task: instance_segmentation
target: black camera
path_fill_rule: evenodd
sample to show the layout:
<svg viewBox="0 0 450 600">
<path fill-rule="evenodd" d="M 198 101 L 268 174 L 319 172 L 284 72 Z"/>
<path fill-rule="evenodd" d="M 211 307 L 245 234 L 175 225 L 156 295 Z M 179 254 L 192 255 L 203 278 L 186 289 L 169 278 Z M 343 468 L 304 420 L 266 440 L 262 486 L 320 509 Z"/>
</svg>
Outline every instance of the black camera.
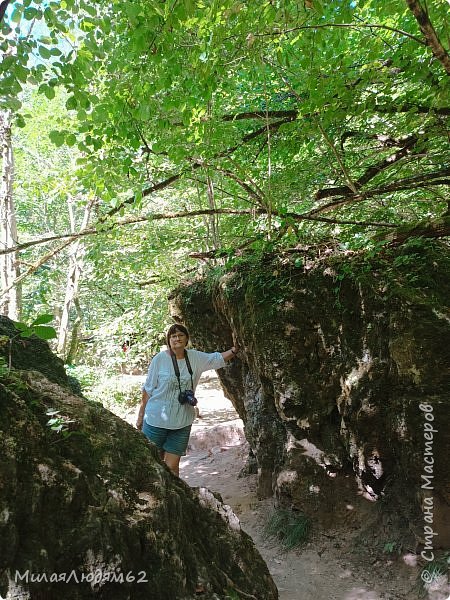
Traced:
<svg viewBox="0 0 450 600">
<path fill-rule="evenodd" d="M 182 405 L 186 403 L 192 406 L 196 406 L 198 402 L 199 401 L 195 398 L 194 393 L 192 390 L 186 390 L 179 393 L 179 401 Z"/>
</svg>

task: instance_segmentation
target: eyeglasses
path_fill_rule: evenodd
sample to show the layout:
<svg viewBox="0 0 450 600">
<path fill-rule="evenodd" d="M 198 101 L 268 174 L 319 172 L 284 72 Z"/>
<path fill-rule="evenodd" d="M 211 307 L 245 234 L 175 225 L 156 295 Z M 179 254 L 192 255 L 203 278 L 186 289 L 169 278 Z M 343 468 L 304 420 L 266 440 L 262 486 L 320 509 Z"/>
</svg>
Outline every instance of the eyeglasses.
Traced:
<svg viewBox="0 0 450 600">
<path fill-rule="evenodd" d="M 170 336 L 170 339 L 181 339 L 187 336 L 184 335 L 186 334 L 181 333 L 179 334 L 174 334 Z"/>
</svg>

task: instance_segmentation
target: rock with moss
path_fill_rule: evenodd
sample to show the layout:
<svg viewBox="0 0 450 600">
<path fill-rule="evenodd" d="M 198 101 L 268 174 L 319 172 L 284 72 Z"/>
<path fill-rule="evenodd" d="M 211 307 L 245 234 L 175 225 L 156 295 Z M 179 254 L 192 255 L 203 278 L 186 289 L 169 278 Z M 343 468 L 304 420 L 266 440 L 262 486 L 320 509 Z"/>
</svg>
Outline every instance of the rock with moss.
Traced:
<svg viewBox="0 0 450 600">
<path fill-rule="evenodd" d="M 274 600 L 278 597 L 276 588 L 263 561 L 249 536 L 243 532 L 234 513 L 208 490 L 191 488 L 172 474 L 160 460 L 157 449 L 142 434 L 102 407 L 73 394 L 38 371 L 16 370 L 0 377 L 0 432 L 2 443 L 0 458 L 0 596 L 17 600 L 33 599 L 58 600 L 63 597 L 73 600 L 95 599 L 192 600 L 199 597 L 211 600 L 241 597 Z"/>
<path fill-rule="evenodd" d="M 384 532 L 389 522 L 391 537 L 395 528 L 406 535 L 405 544 L 411 548 L 425 547 L 426 526 L 435 527 L 434 546 L 450 547 L 450 429 L 448 425 L 450 377 L 450 329 L 449 325 L 450 259 L 447 244 L 414 239 L 399 248 L 357 253 L 339 251 L 310 256 L 307 251 L 281 255 L 251 256 L 217 279 L 207 279 L 180 286 L 171 297 L 172 313 L 189 327 L 195 347 L 209 351 L 229 347 L 235 338 L 241 349 L 238 360 L 218 372 L 224 387 L 244 422 L 246 435 L 258 464 L 258 490 L 261 497 L 276 495 L 282 505 L 305 511 L 319 527 L 336 527 L 351 520 L 357 528 L 368 520 L 368 511 Z"/>
</svg>

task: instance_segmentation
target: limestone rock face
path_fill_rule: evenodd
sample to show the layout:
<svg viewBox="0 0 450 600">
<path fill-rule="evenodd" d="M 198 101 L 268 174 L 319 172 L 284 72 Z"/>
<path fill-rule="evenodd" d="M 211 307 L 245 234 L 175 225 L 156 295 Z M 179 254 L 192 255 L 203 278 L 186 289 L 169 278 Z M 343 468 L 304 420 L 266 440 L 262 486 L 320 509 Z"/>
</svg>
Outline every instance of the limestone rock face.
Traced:
<svg viewBox="0 0 450 600">
<path fill-rule="evenodd" d="M 156 448 L 142 434 L 102 407 L 73 394 L 37 371 L 14 370 L 0 378 L 0 595 L 9 599 L 56 600 L 64 597 L 72 600 L 97 599 L 189 600 L 199 598 L 220 600 L 247 597 L 269 600 L 279 597 L 265 564 L 248 536 L 241 530 L 237 516 L 207 489 L 192 489 L 174 475 L 160 462 Z M 48 410 L 56 411 L 60 432 L 52 430 L 48 424 Z"/>
<path fill-rule="evenodd" d="M 229 348 L 235 338 L 241 349 L 239 359 L 218 372 L 225 389 L 245 424 L 245 431 L 258 465 L 260 497 L 276 494 L 282 504 L 306 511 L 324 527 L 338 526 L 339 522 L 365 514 L 368 505 L 380 507 L 371 512 L 383 515 L 385 529 L 396 524 L 404 530 L 414 530 L 417 544 L 424 543 L 424 516 L 422 511 L 427 504 L 432 507 L 435 545 L 450 546 L 450 430 L 449 426 L 450 388 L 450 320 L 448 310 L 450 261 L 447 247 L 438 243 L 424 243 L 385 252 L 378 257 L 345 253 L 309 261 L 308 256 L 268 257 L 265 263 L 244 263 L 214 282 L 203 280 L 181 286 L 171 298 L 173 316 L 186 322 L 195 347 L 207 350 Z"/>
</svg>

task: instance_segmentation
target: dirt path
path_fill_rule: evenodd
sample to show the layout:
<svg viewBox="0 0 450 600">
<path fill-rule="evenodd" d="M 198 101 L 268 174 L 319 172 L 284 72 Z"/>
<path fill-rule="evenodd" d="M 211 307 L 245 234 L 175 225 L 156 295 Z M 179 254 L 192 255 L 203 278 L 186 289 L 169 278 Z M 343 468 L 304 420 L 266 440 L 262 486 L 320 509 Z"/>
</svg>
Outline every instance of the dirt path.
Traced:
<svg viewBox="0 0 450 600">
<path fill-rule="evenodd" d="M 194 422 L 188 454 L 181 461 L 180 476 L 191 486 L 206 487 L 220 494 L 224 502 L 229 505 L 240 519 L 243 530 L 249 534 L 266 562 L 279 591 L 279 600 L 419 600 L 450 600 L 450 589 L 446 580 L 437 584 L 425 595 L 418 585 L 417 555 L 411 554 L 391 557 L 386 554 L 376 554 L 370 550 L 369 543 L 365 549 L 356 547 L 352 541 L 353 532 L 349 529 L 347 533 L 328 531 L 324 534 L 316 534 L 302 550 L 284 551 L 278 543 L 264 538 L 264 527 L 274 507 L 273 500 L 258 501 L 256 494 L 256 475 L 238 478 L 247 456 L 248 446 L 243 433 L 242 424 L 230 401 L 225 398 L 215 372 L 207 372 L 202 378 L 196 392 L 199 402 L 201 417 Z M 131 423 L 135 423 L 135 410 L 120 415 Z"/>
<path fill-rule="evenodd" d="M 397 558 L 395 562 L 386 555 L 363 559 L 337 534 L 318 535 L 302 550 L 284 551 L 277 542 L 265 539 L 263 535 L 264 525 L 273 508 L 273 500 L 259 501 L 256 496 L 256 476 L 237 477 L 245 462 L 248 448 L 243 436 L 241 423 L 231 404 L 224 396 L 215 375 L 208 373 L 209 377 L 203 379 L 197 391 L 202 418 L 194 423 L 191 440 L 192 444 L 187 456 L 182 459 L 180 475 L 190 486 L 203 486 L 220 493 L 225 503 L 230 505 L 239 518 L 243 529 L 250 535 L 265 560 L 278 588 L 280 600 L 413 600 L 417 597 L 417 569 L 412 558 Z M 440 595 L 432 600 L 443 600 L 448 597 Z"/>
</svg>

